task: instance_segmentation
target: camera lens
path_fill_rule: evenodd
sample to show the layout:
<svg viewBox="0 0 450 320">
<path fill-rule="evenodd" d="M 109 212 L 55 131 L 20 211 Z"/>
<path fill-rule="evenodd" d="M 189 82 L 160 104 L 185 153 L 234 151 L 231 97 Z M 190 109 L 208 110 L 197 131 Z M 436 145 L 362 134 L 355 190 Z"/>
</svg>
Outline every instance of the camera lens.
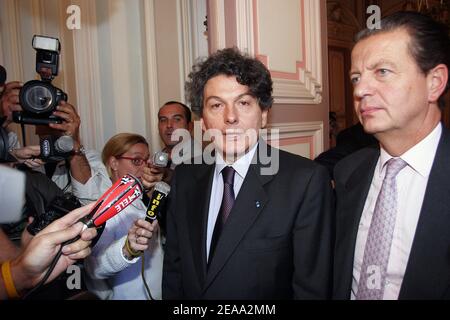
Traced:
<svg viewBox="0 0 450 320">
<path fill-rule="evenodd" d="M 20 102 L 24 110 L 25 110 L 34 114 L 41 114 L 45 113 L 52 112 L 56 106 L 57 103 L 56 98 L 56 90 L 51 84 L 41 81 L 34 80 L 26 83 L 23 87 L 20 92 Z"/>
<path fill-rule="evenodd" d="M 47 110 L 48 108 L 52 103 L 52 94 L 48 88 L 44 87 L 33 87 L 28 91 L 26 96 L 25 97 L 27 104 L 35 110 L 35 112 L 41 112 Z"/>
</svg>

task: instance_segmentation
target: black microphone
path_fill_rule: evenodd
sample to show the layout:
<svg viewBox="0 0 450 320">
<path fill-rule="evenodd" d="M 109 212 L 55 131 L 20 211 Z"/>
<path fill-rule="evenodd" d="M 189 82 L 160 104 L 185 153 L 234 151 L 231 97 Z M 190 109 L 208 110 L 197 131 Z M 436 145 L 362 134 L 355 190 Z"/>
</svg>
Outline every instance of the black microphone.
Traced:
<svg viewBox="0 0 450 320">
<path fill-rule="evenodd" d="M 40 158 L 47 162 L 58 162 L 67 158 L 71 156 L 74 148 L 74 141 L 72 137 L 68 136 L 62 136 L 58 137 L 50 136 L 41 139 L 40 144 Z"/>
<path fill-rule="evenodd" d="M 0 64 L 0 86 L 3 86 L 5 83 L 7 78 L 7 74 L 6 69 L 2 66 Z"/>
<path fill-rule="evenodd" d="M 167 197 L 170 191 L 170 186 L 166 183 L 161 181 L 161 182 L 156 183 L 153 193 L 148 206 L 145 220 L 149 222 L 153 222 L 155 220 L 160 220 L 162 217 L 162 210 L 161 210 L 165 203 Z"/>
</svg>

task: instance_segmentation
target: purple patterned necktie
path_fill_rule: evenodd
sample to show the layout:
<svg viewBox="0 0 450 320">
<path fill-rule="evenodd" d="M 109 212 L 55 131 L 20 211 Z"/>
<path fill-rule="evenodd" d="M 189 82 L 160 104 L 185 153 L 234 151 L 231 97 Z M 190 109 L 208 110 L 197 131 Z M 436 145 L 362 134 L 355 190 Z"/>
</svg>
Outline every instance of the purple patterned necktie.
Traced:
<svg viewBox="0 0 450 320">
<path fill-rule="evenodd" d="M 223 195 L 221 205 L 217 219 L 215 225 L 211 242 L 208 261 L 211 261 L 214 251 L 223 228 L 230 213 L 235 201 L 234 190 L 234 182 L 235 170 L 230 166 L 226 166 L 222 171 L 222 176 L 224 184 Z"/>
<path fill-rule="evenodd" d="M 396 220 L 397 204 L 397 196 L 396 175 L 408 164 L 400 158 L 391 158 L 386 165 L 386 173 L 376 203 L 369 230 L 365 249 L 356 298 L 358 300 L 379 300 L 383 299 L 387 269 L 395 224 Z"/>
</svg>

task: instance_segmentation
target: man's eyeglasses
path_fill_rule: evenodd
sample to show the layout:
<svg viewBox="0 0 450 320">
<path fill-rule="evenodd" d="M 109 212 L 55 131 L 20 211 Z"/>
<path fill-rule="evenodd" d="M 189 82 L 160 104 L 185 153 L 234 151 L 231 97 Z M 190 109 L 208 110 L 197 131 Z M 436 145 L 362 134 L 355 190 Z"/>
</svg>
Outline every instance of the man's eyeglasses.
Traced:
<svg viewBox="0 0 450 320">
<path fill-rule="evenodd" d="M 133 165 L 137 167 L 139 167 L 143 165 L 147 162 L 149 158 L 146 158 L 146 159 L 135 157 L 137 158 L 128 157 L 124 156 L 115 157 L 118 159 L 123 159 L 130 160 Z"/>
</svg>

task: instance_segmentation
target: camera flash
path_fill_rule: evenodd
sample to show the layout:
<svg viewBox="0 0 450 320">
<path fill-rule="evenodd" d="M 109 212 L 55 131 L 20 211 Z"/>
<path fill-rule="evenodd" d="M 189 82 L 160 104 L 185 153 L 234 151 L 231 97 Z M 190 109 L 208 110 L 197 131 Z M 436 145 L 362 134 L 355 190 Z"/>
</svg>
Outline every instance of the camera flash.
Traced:
<svg viewBox="0 0 450 320">
<path fill-rule="evenodd" d="M 36 35 L 33 38 L 32 44 L 34 49 L 46 50 L 50 51 L 59 52 L 60 50 L 60 44 L 58 39 L 49 37 L 45 37 Z"/>
</svg>

